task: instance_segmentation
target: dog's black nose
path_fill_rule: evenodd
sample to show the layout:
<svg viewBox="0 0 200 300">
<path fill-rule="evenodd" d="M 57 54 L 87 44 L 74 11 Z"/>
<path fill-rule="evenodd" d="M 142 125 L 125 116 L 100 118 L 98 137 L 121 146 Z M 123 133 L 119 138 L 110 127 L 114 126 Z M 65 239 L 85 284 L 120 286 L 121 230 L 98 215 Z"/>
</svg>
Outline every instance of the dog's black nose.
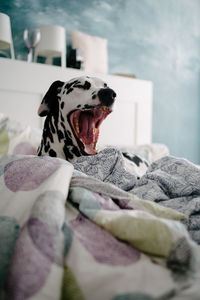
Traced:
<svg viewBox="0 0 200 300">
<path fill-rule="evenodd" d="M 107 88 L 103 88 L 99 90 L 98 95 L 99 98 L 101 103 L 104 105 L 109 107 L 110 106 L 114 103 L 116 95 L 116 94 L 113 89 Z"/>
</svg>

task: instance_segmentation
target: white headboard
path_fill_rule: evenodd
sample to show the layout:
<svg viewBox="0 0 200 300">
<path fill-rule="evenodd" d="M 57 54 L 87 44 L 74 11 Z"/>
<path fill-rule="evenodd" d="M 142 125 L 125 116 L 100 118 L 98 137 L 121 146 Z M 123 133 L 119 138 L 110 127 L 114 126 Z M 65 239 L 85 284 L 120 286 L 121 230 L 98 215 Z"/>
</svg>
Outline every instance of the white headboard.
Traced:
<svg viewBox="0 0 200 300">
<path fill-rule="evenodd" d="M 42 118 L 37 116 L 37 111 L 43 96 L 53 81 L 58 80 L 66 81 L 77 76 L 85 75 L 84 71 L 69 68 L 65 68 L 35 63 L 29 63 L 10 59 L 0 58 L 0 112 L 1 112 L 22 123 L 36 127 L 42 127 Z M 116 91 L 117 95 L 113 113 L 108 116 L 101 126 L 99 142 L 101 145 L 130 146 L 151 143 L 152 131 L 152 82 L 118 76 L 97 74 L 91 74 L 87 73 L 87 75 L 102 78 L 110 87 Z"/>
</svg>

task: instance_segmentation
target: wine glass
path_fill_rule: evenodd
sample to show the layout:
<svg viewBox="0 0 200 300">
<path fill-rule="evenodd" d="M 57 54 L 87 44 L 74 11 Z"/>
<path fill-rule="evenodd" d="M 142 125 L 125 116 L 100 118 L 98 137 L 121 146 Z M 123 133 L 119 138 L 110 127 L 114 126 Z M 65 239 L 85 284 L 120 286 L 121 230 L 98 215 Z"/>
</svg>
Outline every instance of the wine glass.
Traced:
<svg viewBox="0 0 200 300">
<path fill-rule="evenodd" d="M 39 29 L 34 30 L 30 30 L 26 29 L 24 31 L 24 40 L 26 45 L 29 50 L 27 62 L 32 62 L 33 60 L 33 50 L 39 42 L 41 37 L 41 34 Z"/>
</svg>

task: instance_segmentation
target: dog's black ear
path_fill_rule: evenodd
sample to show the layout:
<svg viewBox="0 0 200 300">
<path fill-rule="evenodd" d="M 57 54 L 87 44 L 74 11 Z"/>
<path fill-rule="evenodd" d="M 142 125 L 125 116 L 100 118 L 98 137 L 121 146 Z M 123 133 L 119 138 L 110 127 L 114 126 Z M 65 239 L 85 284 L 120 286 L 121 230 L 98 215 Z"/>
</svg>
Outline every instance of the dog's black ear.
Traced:
<svg viewBox="0 0 200 300">
<path fill-rule="evenodd" d="M 38 115 L 42 117 L 47 115 L 51 109 L 54 105 L 57 100 L 57 96 L 62 87 L 64 83 L 64 82 L 58 80 L 58 81 L 53 82 L 52 84 L 43 98 L 43 99 L 40 106 L 38 110 Z"/>
</svg>

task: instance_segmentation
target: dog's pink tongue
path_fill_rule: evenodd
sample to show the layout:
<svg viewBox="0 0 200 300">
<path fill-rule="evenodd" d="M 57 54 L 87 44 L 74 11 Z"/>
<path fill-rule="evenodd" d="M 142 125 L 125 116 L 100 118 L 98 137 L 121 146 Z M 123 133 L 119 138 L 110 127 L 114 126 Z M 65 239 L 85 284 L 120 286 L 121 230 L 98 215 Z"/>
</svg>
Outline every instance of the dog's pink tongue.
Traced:
<svg viewBox="0 0 200 300">
<path fill-rule="evenodd" d="M 95 118 L 92 114 L 88 113 L 82 113 L 80 116 L 79 120 L 79 124 L 81 124 L 80 129 L 80 138 L 82 138 L 84 143 L 88 145 L 95 142 L 95 135 L 94 131 L 95 125 Z"/>
</svg>

